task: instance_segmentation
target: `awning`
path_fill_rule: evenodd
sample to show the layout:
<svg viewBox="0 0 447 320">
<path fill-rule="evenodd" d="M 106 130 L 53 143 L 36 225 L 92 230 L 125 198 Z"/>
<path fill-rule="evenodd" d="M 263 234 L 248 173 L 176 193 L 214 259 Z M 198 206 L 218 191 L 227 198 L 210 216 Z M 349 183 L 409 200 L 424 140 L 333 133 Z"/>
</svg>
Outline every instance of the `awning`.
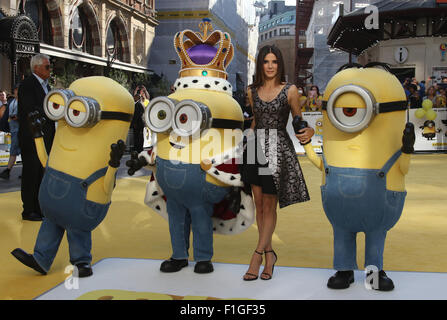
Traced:
<svg viewBox="0 0 447 320">
<path fill-rule="evenodd" d="M 400 19 L 413 20 L 424 17 L 443 19 L 447 18 L 447 5 L 438 4 L 436 0 L 382 0 L 372 4 L 379 9 L 379 29 L 366 29 L 365 24 L 365 20 L 371 13 L 366 14 L 364 8 L 360 9 L 339 17 L 328 35 L 327 44 L 335 48 L 358 55 L 370 47 L 378 43 L 379 41 L 384 40 L 384 22 L 387 22 Z M 436 31 L 436 36 L 447 36 L 447 28 L 443 27 Z"/>
<path fill-rule="evenodd" d="M 63 58 L 102 66 L 107 66 L 108 62 L 106 58 L 100 57 L 82 52 L 79 51 L 66 49 L 52 46 L 47 44 L 41 43 L 40 46 L 40 52 L 46 54 L 50 56 Z M 115 60 L 110 67 L 114 68 L 133 72 L 154 74 L 153 70 L 138 65 L 130 64 Z"/>
<path fill-rule="evenodd" d="M 37 30 L 32 20 L 27 15 L 9 16 L 3 16 L 2 13 L 0 20 L 0 52 L 8 57 L 12 62 L 22 57 L 31 56 L 39 52 L 39 43 Z"/>
</svg>

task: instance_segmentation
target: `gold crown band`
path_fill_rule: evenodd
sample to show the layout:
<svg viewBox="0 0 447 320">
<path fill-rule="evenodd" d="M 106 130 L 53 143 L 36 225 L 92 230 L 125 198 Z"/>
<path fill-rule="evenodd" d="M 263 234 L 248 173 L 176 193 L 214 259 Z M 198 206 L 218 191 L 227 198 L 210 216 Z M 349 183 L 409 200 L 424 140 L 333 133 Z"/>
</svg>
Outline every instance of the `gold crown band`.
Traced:
<svg viewBox="0 0 447 320">
<path fill-rule="evenodd" d="M 201 76 L 204 77 L 212 77 L 221 78 L 226 80 L 228 78 L 226 72 L 221 70 L 206 68 L 184 68 L 179 71 L 179 77 Z"/>
</svg>

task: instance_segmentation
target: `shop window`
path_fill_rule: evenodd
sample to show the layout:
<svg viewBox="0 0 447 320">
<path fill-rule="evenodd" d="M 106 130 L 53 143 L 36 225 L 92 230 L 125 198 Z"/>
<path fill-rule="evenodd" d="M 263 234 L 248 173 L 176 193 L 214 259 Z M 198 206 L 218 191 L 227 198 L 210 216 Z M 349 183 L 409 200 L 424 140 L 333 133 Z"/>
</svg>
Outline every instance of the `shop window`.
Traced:
<svg viewBox="0 0 447 320">
<path fill-rule="evenodd" d="M 107 32 L 106 42 L 106 46 L 107 54 L 112 57 L 113 57 L 118 60 L 123 61 L 123 48 L 119 29 L 116 22 L 116 18 L 110 22 Z"/>
<path fill-rule="evenodd" d="M 39 39 L 41 42 L 52 45 L 53 43 L 53 37 L 51 24 L 49 15 L 48 10 L 43 0 L 21 0 L 19 7 L 24 9 L 24 13 L 30 17 L 34 23 L 38 31 Z"/>
<path fill-rule="evenodd" d="M 88 53 L 93 54 L 92 37 L 92 32 L 86 16 L 82 8 L 78 7 L 74 9 L 74 10 L 70 24 L 70 29 L 69 33 L 70 41 L 70 49 L 76 50 Z"/>
</svg>

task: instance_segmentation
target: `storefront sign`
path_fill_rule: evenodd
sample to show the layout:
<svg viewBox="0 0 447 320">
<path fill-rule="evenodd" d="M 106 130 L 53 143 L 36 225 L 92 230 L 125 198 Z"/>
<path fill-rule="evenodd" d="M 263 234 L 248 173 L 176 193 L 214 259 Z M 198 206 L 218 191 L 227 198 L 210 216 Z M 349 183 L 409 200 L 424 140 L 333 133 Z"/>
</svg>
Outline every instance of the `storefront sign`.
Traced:
<svg viewBox="0 0 447 320">
<path fill-rule="evenodd" d="M 395 53 L 394 55 L 396 62 L 401 63 L 399 64 L 406 62 L 408 58 L 409 53 L 407 48 L 403 47 L 399 47 L 395 49 Z"/>
</svg>

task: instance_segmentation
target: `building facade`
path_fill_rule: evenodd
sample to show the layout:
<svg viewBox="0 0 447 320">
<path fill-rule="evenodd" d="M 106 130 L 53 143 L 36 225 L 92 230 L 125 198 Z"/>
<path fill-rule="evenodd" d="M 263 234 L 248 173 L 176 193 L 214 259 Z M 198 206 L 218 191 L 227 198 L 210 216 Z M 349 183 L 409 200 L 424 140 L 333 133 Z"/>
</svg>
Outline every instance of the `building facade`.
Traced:
<svg viewBox="0 0 447 320">
<path fill-rule="evenodd" d="M 187 1 L 169 0 L 163 0 L 156 3 L 157 17 L 160 23 L 156 30 L 156 35 L 149 60 L 149 68 L 158 74 L 163 74 L 171 84 L 177 79 L 180 68 L 179 59 L 173 44 L 174 37 L 177 32 L 187 29 L 199 32 L 199 24 L 203 18 L 210 18 L 214 28 L 230 33 L 232 43 L 235 49 L 235 55 L 227 70 L 229 81 L 239 96 L 246 86 L 252 82 L 255 68 L 255 60 L 258 38 L 257 18 L 253 0 L 191 0 Z"/>
<path fill-rule="evenodd" d="M 329 81 L 341 65 L 348 63 L 350 60 L 349 54 L 340 50 L 336 50 L 330 47 L 327 43 L 327 39 L 332 27 L 339 16 L 354 10 L 366 7 L 377 0 L 315 0 L 313 10 L 306 34 L 307 40 L 307 47 L 314 48 L 313 55 L 311 59 L 312 69 L 312 77 L 309 81 L 318 86 L 322 92 Z M 352 61 L 356 61 L 356 57 L 351 56 Z M 342 8 L 343 12 L 340 12 L 340 3 Z"/>
<path fill-rule="evenodd" d="M 0 55 L 0 87 L 8 90 L 29 72 L 29 61 L 31 56 L 38 52 L 44 53 L 50 56 L 56 83 L 74 74 L 84 76 L 105 74 L 112 70 L 122 70 L 128 72 L 146 73 L 150 71 L 147 65 L 149 53 L 155 34 L 155 27 L 158 23 L 156 16 L 154 0 L 0 0 L 1 9 L 0 20 L 0 27 L 8 30 L 0 30 L 0 51 L 4 54 Z M 9 34 L 9 25 L 15 25 L 27 25 L 26 30 L 18 33 L 23 37 L 21 46 L 17 45 L 14 33 Z M 21 48 L 29 48 L 28 54 L 19 54 Z M 33 45 L 32 39 L 37 40 L 37 45 L 27 46 L 26 40 Z M 30 39 L 24 39 L 31 33 Z M 14 20 L 22 23 L 9 22 Z M 11 42 L 15 47 L 11 48 Z"/>
</svg>

